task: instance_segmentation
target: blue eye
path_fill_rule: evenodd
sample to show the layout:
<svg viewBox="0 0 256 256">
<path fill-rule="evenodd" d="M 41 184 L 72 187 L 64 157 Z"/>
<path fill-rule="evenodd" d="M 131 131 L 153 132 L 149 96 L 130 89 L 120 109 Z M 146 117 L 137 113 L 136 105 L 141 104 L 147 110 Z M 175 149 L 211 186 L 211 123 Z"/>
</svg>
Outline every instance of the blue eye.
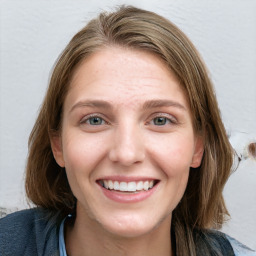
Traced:
<svg viewBox="0 0 256 256">
<path fill-rule="evenodd" d="M 90 124 L 91 125 L 101 125 L 105 123 L 105 122 L 102 118 L 98 117 L 94 116 L 96 117 L 91 117 L 86 120 L 86 122 Z"/>
<path fill-rule="evenodd" d="M 165 117 L 157 117 L 153 119 L 153 121 L 154 125 L 161 126 L 162 126 L 169 122 L 170 120 Z"/>
</svg>

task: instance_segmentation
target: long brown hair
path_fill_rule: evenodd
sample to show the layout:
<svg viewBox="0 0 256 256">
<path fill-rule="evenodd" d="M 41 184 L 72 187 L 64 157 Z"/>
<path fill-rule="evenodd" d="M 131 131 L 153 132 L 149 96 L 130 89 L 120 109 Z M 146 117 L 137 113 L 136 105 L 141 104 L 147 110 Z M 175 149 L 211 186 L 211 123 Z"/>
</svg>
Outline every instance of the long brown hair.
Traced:
<svg viewBox="0 0 256 256">
<path fill-rule="evenodd" d="M 192 234 L 194 229 L 203 229 L 213 227 L 221 227 L 226 215 L 228 215 L 222 195 L 223 188 L 230 174 L 233 158 L 233 151 L 228 140 L 220 115 L 212 84 L 209 78 L 206 68 L 193 44 L 176 26 L 166 19 L 154 13 L 132 7 L 122 7 L 111 13 L 101 13 L 97 18 L 92 20 L 79 32 L 75 35 L 59 57 L 51 76 L 49 87 L 36 122 L 29 138 L 29 151 L 26 174 L 26 190 L 28 198 L 36 205 L 49 209 L 55 212 L 59 211 L 64 215 L 73 211 L 76 200 L 71 192 L 64 169 L 58 166 L 52 154 L 50 138 L 54 133 L 60 132 L 61 128 L 63 105 L 72 76 L 81 61 L 101 48 L 110 45 L 146 51 L 153 53 L 163 60 L 170 69 L 177 77 L 187 96 L 193 118 L 194 131 L 204 137 L 204 155 L 200 168 L 191 169 L 187 188 L 181 201 L 173 213 L 172 230 L 176 240 L 177 255 L 196 255 L 195 243 Z"/>
</svg>

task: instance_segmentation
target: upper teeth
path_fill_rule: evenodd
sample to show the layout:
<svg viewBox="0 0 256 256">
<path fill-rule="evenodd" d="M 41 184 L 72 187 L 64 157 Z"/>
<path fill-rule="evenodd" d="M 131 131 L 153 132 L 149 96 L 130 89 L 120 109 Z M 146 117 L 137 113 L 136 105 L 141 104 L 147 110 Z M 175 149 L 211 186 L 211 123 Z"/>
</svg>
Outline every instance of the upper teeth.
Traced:
<svg viewBox="0 0 256 256">
<path fill-rule="evenodd" d="M 134 182 L 136 181 L 128 182 L 123 182 L 108 180 L 102 180 L 104 181 L 100 183 L 107 189 L 120 191 L 129 192 L 134 192 L 144 190 L 148 190 L 154 186 L 154 184 L 153 180 L 149 181 L 142 181 Z"/>
</svg>

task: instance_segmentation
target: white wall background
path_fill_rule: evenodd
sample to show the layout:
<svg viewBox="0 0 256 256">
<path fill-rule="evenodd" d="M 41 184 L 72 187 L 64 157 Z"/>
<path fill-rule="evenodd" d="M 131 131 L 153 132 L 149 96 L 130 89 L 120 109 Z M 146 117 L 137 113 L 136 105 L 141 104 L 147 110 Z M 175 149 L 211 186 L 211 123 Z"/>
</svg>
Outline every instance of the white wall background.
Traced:
<svg viewBox="0 0 256 256">
<path fill-rule="evenodd" d="M 0 207 L 5 208 L 10 211 L 27 207 L 23 186 L 25 165 L 27 152 L 27 140 L 45 92 L 50 72 L 55 60 L 73 35 L 91 18 L 95 16 L 98 12 L 122 3 L 131 4 L 154 11 L 168 18 L 175 23 L 189 36 L 201 53 L 208 67 L 215 85 L 216 91 L 225 125 L 231 136 L 231 141 L 240 154 L 250 141 L 256 141 L 256 0 L 216 0 L 212 1 L 168 0 L 152 1 L 154 0 L 126 1 L 104 0 L 99 1 L 79 0 L 74 1 L 62 0 L 47 1 L 39 0 L 0 0 L 0 87 Z M 225 189 L 225 196 L 231 215 L 231 221 L 224 227 L 224 231 L 235 237 L 252 248 L 256 249 L 256 161 L 250 158 L 243 158 L 238 170 L 232 175 Z"/>
</svg>

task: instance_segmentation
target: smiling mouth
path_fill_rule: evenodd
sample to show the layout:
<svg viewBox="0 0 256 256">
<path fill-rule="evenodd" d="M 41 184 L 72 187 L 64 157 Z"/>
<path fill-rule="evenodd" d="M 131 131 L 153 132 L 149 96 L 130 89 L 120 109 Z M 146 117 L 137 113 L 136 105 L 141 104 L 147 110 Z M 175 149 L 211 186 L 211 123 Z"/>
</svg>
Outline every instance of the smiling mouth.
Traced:
<svg viewBox="0 0 256 256">
<path fill-rule="evenodd" d="M 115 191 L 124 192 L 136 193 L 144 191 L 147 191 L 153 188 L 159 181 L 157 180 L 136 181 L 127 182 L 121 181 L 122 182 L 110 180 L 99 180 L 98 183 L 101 186 L 106 189 Z"/>
</svg>

